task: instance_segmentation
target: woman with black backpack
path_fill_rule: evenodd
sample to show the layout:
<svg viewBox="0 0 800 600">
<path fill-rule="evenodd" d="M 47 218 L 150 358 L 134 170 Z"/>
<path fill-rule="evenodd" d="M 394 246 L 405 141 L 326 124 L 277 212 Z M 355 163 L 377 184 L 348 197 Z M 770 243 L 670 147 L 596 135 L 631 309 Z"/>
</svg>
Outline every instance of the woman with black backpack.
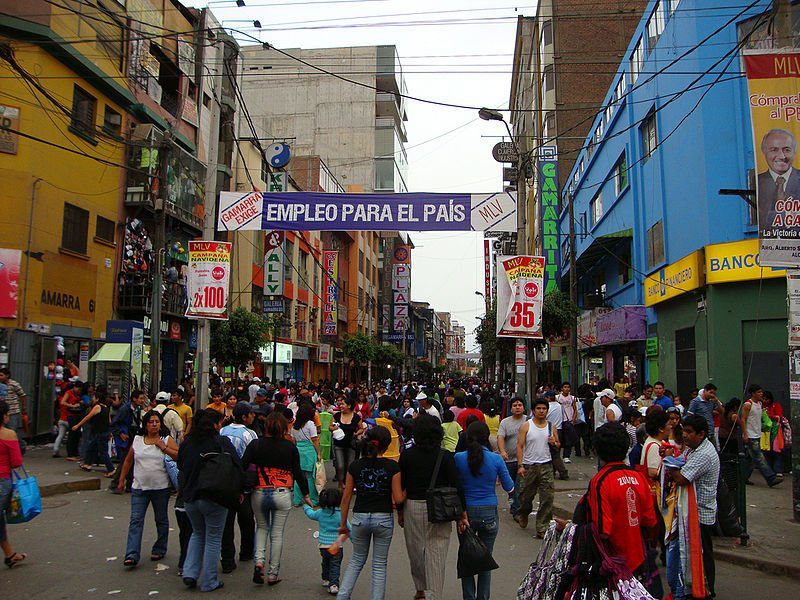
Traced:
<svg viewBox="0 0 800 600">
<path fill-rule="evenodd" d="M 237 452 L 228 437 L 218 435 L 222 424 L 223 415 L 212 409 L 203 409 L 195 414 L 190 432 L 181 445 L 178 453 L 177 464 L 180 471 L 180 491 L 185 504 L 185 510 L 193 528 L 183 569 L 183 583 L 190 588 L 199 587 L 200 591 L 213 591 L 224 586 L 218 575 L 218 566 L 221 549 L 221 541 L 229 507 L 219 503 L 227 501 L 212 493 L 208 473 L 204 471 L 204 466 L 213 460 L 219 460 L 219 464 L 227 464 L 229 468 L 225 478 L 241 484 L 242 478 L 241 465 Z M 216 472 L 225 472 L 221 467 Z"/>
</svg>

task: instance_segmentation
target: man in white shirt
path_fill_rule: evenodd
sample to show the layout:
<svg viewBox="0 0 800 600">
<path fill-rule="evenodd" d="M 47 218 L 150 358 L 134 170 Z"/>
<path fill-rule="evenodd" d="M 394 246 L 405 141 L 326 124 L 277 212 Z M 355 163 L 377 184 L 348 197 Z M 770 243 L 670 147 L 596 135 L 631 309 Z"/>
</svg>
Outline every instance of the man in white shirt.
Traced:
<svg viewBox="0 0 800 600">
<path fill-rule="evenodd" d="M 415 399 L 419 404 L 420 410 L 423 411 L 436 418 L 441 422 L 442 420 L 442 416 L 436 408 L 431 402 L 427 395 L 423 392 L 419 392 Z"/>
<path fill-rule="evenodd" d="M 163 391 L 156 394 L 156 405 L 153 409 L 161 414 L 163 422 L 169 431 L 170 435 L 178 446 L 183 438 L 183 421 L 178 412 L 173 409 L 168 408 L 167 404 L 170 400 L 170 394 Z"/>
<path fill-rule="evenodd" d="M 252 384 L 248 388 L 248 392 L 249 400 L 251 403 L 255 402 L 257 393 L 261 386 L 261 380 L 257 377 L 252 378 Z"/>
<path fill-rule="evenodd" d="M 560 432 L 561 436 L 561 443 L 563 450 L 563 461 L 568 464 L 571 462 L 570 457 L 571 451 L 577 442 L 577 435 L 575 427 L 578 415 L 577 402 L 575 397 L 571 395 L 571 386 L 567 381 L 561 384 L 561 392 L 556 396 L 556 400 L 560 405 L 562 409 L 563 418 Z"/>
<path fill-rule="evenodd" d="M 569 479 L 568 471 L 561 456 L 560 444 L 562 440 L 563 412 L 561 404 L 556 399 L 555 394 L 552 390 L 548 390 L 543 394 L 543 398 L 548 402 L 548 413 L 546 419 L 552 426 L 553 435 L 559 439 L 559 447 L 555 448 L 551 446 L 550 450 L 551 452 L 554 471 L 558 472 L 560 479 L 565 480 Z"/>
</svg>

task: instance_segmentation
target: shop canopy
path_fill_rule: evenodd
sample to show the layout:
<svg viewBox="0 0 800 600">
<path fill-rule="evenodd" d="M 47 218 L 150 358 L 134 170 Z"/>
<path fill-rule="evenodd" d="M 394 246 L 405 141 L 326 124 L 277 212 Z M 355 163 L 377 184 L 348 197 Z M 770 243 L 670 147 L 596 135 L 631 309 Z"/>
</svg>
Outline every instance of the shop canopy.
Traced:
<svg viewBox="0 0 800 600">
<path fill-rule="evenodd" d="M 126 343 L 106 343 L 90 358 L 90 362 L 130 362 L 130 344 Z"/>
</svg>

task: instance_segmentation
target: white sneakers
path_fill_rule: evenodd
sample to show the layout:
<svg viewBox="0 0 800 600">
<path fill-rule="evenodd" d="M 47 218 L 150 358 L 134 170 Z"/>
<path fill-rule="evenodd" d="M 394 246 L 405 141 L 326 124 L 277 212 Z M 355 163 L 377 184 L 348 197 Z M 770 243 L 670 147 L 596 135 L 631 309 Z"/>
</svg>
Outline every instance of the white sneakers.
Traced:
<svg viewBox="0 0 800 600">
<path fill-rule="evenodd" d="M 566 464 L 571 464 L 571 460 L 568 458 L 564 458 L 563 461 Z"/>
<path fill-rule="evenodd" d="M 333 595 L 337 595 L 339 590 L 339 586 L 335 584 L 331 584 L 328 590 L 329 594 Z"/>
</svg>

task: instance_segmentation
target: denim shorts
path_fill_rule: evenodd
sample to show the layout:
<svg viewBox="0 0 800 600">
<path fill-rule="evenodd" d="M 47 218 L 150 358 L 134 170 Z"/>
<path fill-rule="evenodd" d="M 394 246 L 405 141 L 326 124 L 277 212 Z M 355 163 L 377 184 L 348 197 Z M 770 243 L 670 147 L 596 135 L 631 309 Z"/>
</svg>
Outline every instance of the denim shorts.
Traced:
<svg viewBox="0 0 800 600">
<path fill-rule="evenodd" d="M 0 478 L 0 542 L 4 542 L 7 538 L 5 512 L 10 500 L 12 488 L 12 480 L 9 478 Z"/>
</svg>

